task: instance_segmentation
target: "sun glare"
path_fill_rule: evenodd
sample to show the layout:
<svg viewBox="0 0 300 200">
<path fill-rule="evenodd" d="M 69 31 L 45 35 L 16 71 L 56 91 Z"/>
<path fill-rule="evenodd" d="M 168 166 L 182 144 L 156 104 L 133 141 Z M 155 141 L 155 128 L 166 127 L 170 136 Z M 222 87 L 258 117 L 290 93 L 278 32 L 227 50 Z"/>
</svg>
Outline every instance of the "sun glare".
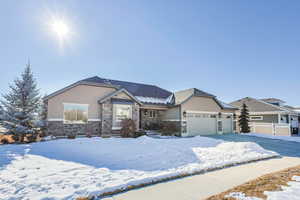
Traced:
<svg viewBox="0 0 300 200">
<path fill-rule="evenodd" d="M 57 35 L 60 39 L 64 39 L 68 37 L 70 31 L 69 28 L 66 23 L 60 20 L 57 20 L 52 23 L 52 31 L 57 34 Z"/>
</svg>

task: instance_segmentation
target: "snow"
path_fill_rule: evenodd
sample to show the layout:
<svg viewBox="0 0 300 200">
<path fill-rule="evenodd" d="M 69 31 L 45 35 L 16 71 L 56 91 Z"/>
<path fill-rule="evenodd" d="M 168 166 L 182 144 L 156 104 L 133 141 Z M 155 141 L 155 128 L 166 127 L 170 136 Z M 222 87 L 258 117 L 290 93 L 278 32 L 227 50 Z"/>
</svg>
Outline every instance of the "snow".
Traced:
<svg viewBox="0 0 300 200">
<path fill-rule="evenodd" d="M 291 200 L 299 200 L 300 194 L 300 176 L 295 176 L 291 179 L 295 180 L 293 181 L 288 182 L 288 186 L 282 186 L 282 191 L 279 191 L 265 192 L 265 195 L 267 195 L 267 199 L 270 200 L 280 200 L 284 199 Z"/>
<path fill-rule="evenodd" d="M 64 199 L 73 199 L 80 196 L 94 195 L 125 188 L 131 185 L 137 185 L 183 174 L 190 174 L 214 168 L 222 167 L 231 164 L 272 157 L 278 155 L 274 152 L 268 151 L 254 143 L 246 142 L 227 142 L 206 137 L 180 138 L 175 139 L 171 138 L 161 139 L 145 136 L 134 139 L 128 138 L 97 138 L 59 139 L 36 143 L 20 145 L 4 145 L 0 146 L 0 199 L 36 200 L 45 198 L 53 200 Z"/>
<path fill-rule="evenodd" d="M 300 194 L 300 176 L 295 176 L 291 179 L 294 181 L 287 182 L 288 186 L 282 186 L 281 189 L 283 190 L 279 191 L 266 191 L 263 193 L 267 196 L 267 200 L 299 200 Z M 246 197 L 244 193 L 240 192 L 234 192 L 227 195 L 226 196 L 227 198 L 231 197 L 236 199 L 237 200 L 262 200 L 261 198 L 253 197 Z"/>
<path fill-rule="evenodd" d="M 147 97 L 139 96 L 135 96 L 138 100 L 144 103 L 162 104 L 166 104 L 170 103 L 171 99 L 170 97 L 166 98 L 161 98 Z"/>
<path fill-rule="evenodd" d="M 268 134 L 256 133 L 243 133 L 243 135 L 251 136 L 260 137 L 272 139 L 285 140 L 285 141 L 300 142 L 300 137 L 296 136 L 276 136 Z"/>
<path fill-rule="evenodd" d="M 225 196 L 227 198 L 233 198 L 237 200 L 262 200 L 261 198 L 253 197 L 249 197 L 244 194 L 245 193 L 239 192 L 233 192 Z"/>
<path fill-rule="evenodd" d="M 238 108 L 231 105 L 226 103 L 219 100 L 217 100 L 221 105 L 223 108 L 234 109 Z"/>
</svg>

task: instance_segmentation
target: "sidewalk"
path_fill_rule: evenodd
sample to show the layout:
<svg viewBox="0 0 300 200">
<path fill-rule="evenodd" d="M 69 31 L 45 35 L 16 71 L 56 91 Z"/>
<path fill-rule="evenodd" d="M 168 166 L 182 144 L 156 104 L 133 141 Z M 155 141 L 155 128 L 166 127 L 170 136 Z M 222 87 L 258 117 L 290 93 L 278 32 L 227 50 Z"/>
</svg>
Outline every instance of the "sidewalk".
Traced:
<svg viewBox="0 0 300 200">
<path fill-rule="evenodd" d="M 204 199 L 212 195 L 217 194 L 256 178 L 262 175 L 282 170 L 293 166 L 300 165 L 300 158 L 294 157 L 281 157 L 283 158 L 278 158 L 267 160 L 246 164 L 206 173 L 204 174 L 192 176 L 146 187 L 130 191 L 104 199 L 106 200 L 199 200 Z"/>
</svg>

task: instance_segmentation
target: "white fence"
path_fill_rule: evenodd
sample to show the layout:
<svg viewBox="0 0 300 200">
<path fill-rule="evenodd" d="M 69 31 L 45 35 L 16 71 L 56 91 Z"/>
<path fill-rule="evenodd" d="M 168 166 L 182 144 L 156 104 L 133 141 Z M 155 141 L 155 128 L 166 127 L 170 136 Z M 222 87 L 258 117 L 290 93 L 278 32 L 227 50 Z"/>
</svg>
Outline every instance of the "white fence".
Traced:
<svg viewBox="0 0 300 200">
<path fill-rule="evenodd" d="M 291 134 L 291 128 L 290 124 L 282 123 L 281 124 L 275 123 L 252 123 L 254 122 L 250 123 L 249 124 L 251 131 L 251 132 L 258 133 L 263 133 L 272 135 L 285 136 L 290 136 Z"/>
</svg>

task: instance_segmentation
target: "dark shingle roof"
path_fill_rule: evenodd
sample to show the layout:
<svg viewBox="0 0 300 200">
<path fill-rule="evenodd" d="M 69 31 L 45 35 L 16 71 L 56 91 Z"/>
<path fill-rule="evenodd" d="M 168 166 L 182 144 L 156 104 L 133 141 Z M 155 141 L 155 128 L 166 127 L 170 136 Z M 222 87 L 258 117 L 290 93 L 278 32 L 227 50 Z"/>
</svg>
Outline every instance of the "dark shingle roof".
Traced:
<svg viewBox="0 0 300 200">
<path fill-rule="evenodd" d="M 165 98 L 169 97 L 172 93 L 171 92 L 156 86 L 152 85 L 137 83 L 123 81 L 107 79 L 98 77 L 99 76 L 96 76 L 82 80 L 84 82 L 95 83 L 111 85 L 118 86 L 122 88 L 124 88 L 132 94 L 132 95 L 137 96 L 149 97 L 160 98 Z"/>
</svg>

